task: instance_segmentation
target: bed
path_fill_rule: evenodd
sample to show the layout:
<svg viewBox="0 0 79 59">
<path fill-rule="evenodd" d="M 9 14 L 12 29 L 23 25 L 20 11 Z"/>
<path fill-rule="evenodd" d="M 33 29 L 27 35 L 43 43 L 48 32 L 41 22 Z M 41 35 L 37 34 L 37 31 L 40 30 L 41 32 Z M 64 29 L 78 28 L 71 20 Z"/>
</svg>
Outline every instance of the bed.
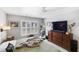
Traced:
<svg viewBox="0 0 79 59">
<path fill-rule="evenodd" d="M 11 40 L 13 41 L 8 41 L 0 44 L 0 52 L 6 52 L 6 49 L 9 43 L 11 43 L 14 47 L 15 49 L 16 47 L 16 40 Z"/>
<path fill-rule="evenodd" d="M 58 46 L 53 43 L 52 43 L 47 40 L 43 40 L 40 44 L 40 45 L 41 46 L 32 48 L 24 47 L 23 47 L 19 49 L 15 49 L 15 52 L 68 52 L 68 51 Z M 22 42 L 22 40 L 26 40 L 24 39 L 19 40 Z M 16 47 L 18 44 L 20 43 L 16 43 Z"/>
</svg>

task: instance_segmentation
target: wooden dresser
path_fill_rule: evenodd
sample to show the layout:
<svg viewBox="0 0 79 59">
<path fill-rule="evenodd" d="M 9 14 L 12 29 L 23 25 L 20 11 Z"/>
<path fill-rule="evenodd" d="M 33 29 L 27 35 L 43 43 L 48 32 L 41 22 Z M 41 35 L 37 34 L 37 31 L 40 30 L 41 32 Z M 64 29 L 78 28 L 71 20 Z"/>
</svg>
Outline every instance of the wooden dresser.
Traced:
<svg viewBox="0 0 79 59">
<path fill-rule="evenodd" d="M 69 51 L 71 51 L 71 41 L 73 38 L 72 34 L 71 33 L 67 34 L 65 32 L 55 31 L 49 31 L 48 34 L 48 39 L 49 41 L 54 43 L 64 48 Z"/>
</svg>

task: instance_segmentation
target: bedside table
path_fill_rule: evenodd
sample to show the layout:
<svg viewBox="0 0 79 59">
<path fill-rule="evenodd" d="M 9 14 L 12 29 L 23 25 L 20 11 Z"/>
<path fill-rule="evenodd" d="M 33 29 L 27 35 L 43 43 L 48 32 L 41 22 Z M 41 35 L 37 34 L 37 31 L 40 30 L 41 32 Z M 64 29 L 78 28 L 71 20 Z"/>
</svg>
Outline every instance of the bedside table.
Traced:
<svg viewBox="0 0 79 59">
<path fill-rule="evenodd" d="M 13 40 L 14 40 L 14 36 L 8 36 L 6 40 L 8 41 Z"/>
<path fill-rule="evenodd" d="M 14 40 L 14 36 L 7 36 L 6 40 L 5 40 L 1 43 L 8 41 Z"/>
</svg>

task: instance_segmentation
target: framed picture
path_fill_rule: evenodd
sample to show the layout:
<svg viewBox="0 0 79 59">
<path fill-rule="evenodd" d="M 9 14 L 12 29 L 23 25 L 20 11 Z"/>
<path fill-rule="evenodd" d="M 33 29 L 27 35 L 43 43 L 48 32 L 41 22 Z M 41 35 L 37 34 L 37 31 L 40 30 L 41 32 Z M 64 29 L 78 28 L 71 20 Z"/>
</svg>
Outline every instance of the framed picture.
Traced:
<svg viewBox="0 0 79 59">
<path fill-rule="evenodd" d="M 18 22 L 10 22 L 10 26 L 13 27 L 18 27 L 19 23 L 18 25 Z"/>
</svg>

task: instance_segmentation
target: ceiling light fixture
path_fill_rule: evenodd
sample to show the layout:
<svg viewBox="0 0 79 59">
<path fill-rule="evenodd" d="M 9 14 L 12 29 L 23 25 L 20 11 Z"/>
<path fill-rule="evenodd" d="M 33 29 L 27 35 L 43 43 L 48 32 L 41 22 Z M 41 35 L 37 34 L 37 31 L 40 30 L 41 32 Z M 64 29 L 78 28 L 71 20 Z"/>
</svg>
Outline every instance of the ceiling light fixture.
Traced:
<svg viewBox="0 0 79 59">
<path fill-rule="evenodd" d="M 46 7 L 42 7 L 42 11 L 45 12 L 47 12 Z"/>
</svg>

